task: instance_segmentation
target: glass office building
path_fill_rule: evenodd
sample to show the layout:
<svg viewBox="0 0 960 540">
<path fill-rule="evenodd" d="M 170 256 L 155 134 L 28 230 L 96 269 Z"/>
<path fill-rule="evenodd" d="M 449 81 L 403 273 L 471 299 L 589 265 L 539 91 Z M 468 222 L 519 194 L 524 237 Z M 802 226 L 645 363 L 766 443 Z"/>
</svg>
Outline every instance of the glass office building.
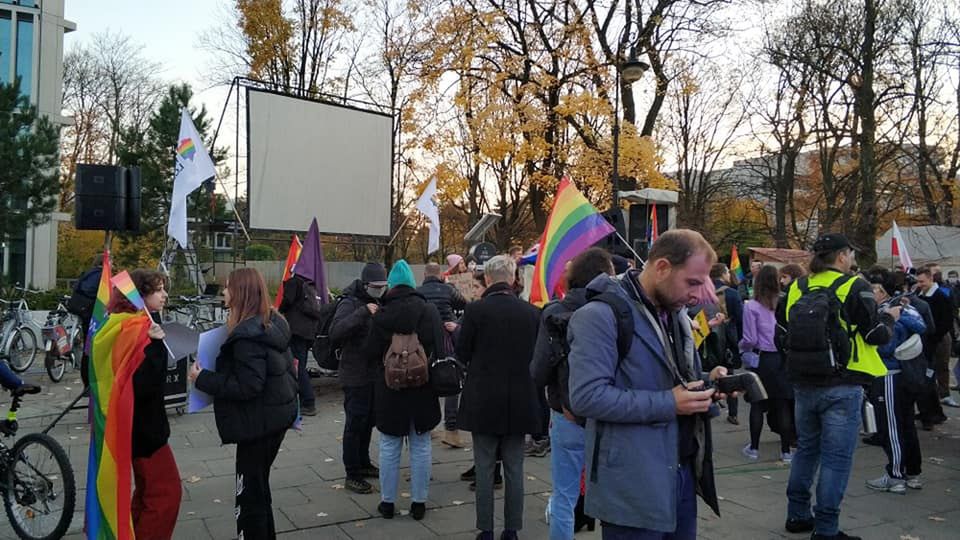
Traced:
<svg viewBox="0 0 960 540">
<path fill-rule="evenodd" d="M 75 25 L 64 19 L 64 0 L 0 0 L 0 82 L 7 84 L 19 79 L 19 92 L 28 97 L 40 113 L 49 117 L 55 124 L 67 125 L 71 120 L 62 116 L 63 42 L 65 33 L 75 30 Z M 55 218 L 49 223 L 22 231 L 0 240 L 0 272 L 13 281 L 43 288 L 55 286 L 57 226 Z"/>
</svg>

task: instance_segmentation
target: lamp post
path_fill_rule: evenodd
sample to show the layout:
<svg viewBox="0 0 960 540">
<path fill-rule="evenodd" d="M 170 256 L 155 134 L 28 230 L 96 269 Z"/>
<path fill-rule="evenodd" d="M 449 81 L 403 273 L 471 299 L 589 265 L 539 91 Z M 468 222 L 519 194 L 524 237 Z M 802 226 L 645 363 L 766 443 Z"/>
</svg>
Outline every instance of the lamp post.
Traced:
<svg viewBox="0 0 960 540">
<path fill-rule="evenodd" d="M 631 48 L 630 55 L 626 61 L 616 66 L 617 71 L 615 94 L 615 104 L 613 129 L 612 205 L 612 209 L 619 209 L 619 145 L 620 129 L 619 114 L 621 81 L 626 82 L 628 87 L 641 78 L 649 66 L 637 58 L 635 48 Z"/>
</svg>

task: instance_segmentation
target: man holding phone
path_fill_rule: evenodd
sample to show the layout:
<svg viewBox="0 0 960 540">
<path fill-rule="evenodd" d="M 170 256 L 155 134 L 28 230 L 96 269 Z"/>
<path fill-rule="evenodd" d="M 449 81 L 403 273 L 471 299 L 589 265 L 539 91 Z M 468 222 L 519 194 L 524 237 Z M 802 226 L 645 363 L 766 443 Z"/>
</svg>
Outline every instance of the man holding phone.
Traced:
<svg viewBox="0 0 960 540">
<path fill-rule="evenodd" d="M 717 260 L 714 250 L 699 233 L 689 230 L 671 230 L 660 236 L 651 249 L 643 271 L 630 270 L 620 279 L 601 274 L 587 286 L 589 302 L 572 315 L 568 329 L 570 377 L 569 384 L 572 413 L 586 418 L 586 513 L 601 520 L 604 539 L 696 539 L 697 490 L 716 513 L 718 508 L 712 468 L 712 445 L 707 412 L 721 396 L 713 388 L 705 389 L 704 377 L 714 380 L 726 375 L 726 367 L 716 367 L 709 375 L 703 374 L 694 346 L 689 319 L 681 310 L 697 297 L 700 287 L 708 282 L 711 265 Z"/>
</svg>

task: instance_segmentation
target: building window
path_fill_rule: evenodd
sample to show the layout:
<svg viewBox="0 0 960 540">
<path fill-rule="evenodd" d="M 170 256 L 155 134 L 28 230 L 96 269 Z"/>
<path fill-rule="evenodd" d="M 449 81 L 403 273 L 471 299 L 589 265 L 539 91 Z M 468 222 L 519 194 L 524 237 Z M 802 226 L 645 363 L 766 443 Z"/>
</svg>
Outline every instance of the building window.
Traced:
<svg viewBox="0 0 960 540">
<path fill-rule="evenodd" d="M 12 28 L 11 13 L 8 11 L 0 10 L 0 84 L 8 84 L 11 79 L 11 60 L 13 50 L 12 37 Z"/>
<path fill-rule="evenodd" d="M 31 93 L 33 78 L 33 48 L 34 18 L 32 14 L 25 14 L 21 13 L 17 15 L 17 39 L 16 62 L 16 75 L 20 77 L 20 94 L 30 97 Z"/>
<path fill-rule="evenodd" d="M 232 249 L 232 234 L 228 233 L 219 233 L 219 232 L 215 234 L 215 249 Z"/>
</svg>

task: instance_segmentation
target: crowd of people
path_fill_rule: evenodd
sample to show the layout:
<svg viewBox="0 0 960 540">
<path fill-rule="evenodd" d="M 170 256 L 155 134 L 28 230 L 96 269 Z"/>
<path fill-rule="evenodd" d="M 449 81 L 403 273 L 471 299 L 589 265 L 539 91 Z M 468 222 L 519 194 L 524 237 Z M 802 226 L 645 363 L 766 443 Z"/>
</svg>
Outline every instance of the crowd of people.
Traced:
<svg viewBox="0 0 960 540">
<path fill-rule="evenodd" d="M 460 432 L 470 432 L 474 464 L 460 476 L 475 490 L 477 539 L 495 538 L 494 491 L 505 489 L 502 540 L 516 539 L 524 524 L 524 458 L 549 454 L 553 488 L 546 510 L 551 539 L 569 539 L 599 519 L 604 539 L 696 539 L 698 495 L 716 513 L 720 511 L 713 469 L 711 422 L 725 407 L 727 422 L 739 424 L 741 406 L 748 407 L 749 439 L 741 452 L 747 460 L 758 460 L 764 421 L 779 437 L 779 459 L 790 465 L 785 530 L 810 533 L 814 539 L 853 539 L 839 528 L 839 515 L 867 402 L 876 410 L 876 433 L 866 441 L 883 447 L 889 460 L 881 476 L 866 483 L 870 489 L 899 494 L 921 487 L 921 451 L 914 420 L 915 407 L 924 429 L 946 420 L 941 406 L 958 406 L 950 394 L 948 367 L 960 293 L 955 274 L 945 283 L 936 264 L 915 270 L 856 269 L 855 250 L 842 234 L 823 234 L 814 245 L 809 265 L 774 266 L 753 261 L 746 278 L 738 282 L 699 232 L 677 229 L 660 235 L 641 270 L 600 248 L 590 248 L 566 263 L 564 295 L 540 309 L 521 299 L 520 249 L 479 263 L 456 255 L 426 265 L 420 285 L 406 261 L 396 261 L 390 269 L 371 261 L 337 298 L 322 299 L 312 281 L 298 276 L 285 283 L 279 311 L 273 309 L 263 277 L 253 268 L 232 271 L 224 289 L 229 334 L 212 371 L 192 365 L 188 375 L 196 388 L 213 396 L 217 429 L 224 444 L 236 444 L 236 511 L 238 536 L 248 539 L 275 538 L 268 474 L 286 433 L 298 415 L 316 415 L 315 395 L 305 368 L 312 339 L 325 326 L 336 355 L 345 417 L 342 445 L 346 489 L 362 495 L 375 491 L 369 480 L 379 479 L 380 516 L 395 518 L 402 448 L 410 451 L 410 516 L 425 520 L 431 479 L 432 433 L 441 424 L 441 443 L 454 449 L 467 445 Z M 132 504 L 135 530 L 151 537 L 171 537 L 181 499 L 175 460 L 167 442 L 170 432 L 157 382 L 162 380 L 163 330 L 153 325 L 145 360 L 136 374 L 133 446 L 136 488 Z M 460 394 L 439 396 L 428 375 L 438 360 L 450 358 L 464 369 Z M 130 274 L 151 312 L 159 312 L 167 298 L 162 274 L 138 269 Z M 740 404 L 742 386 L 723 391 L 740 370 L 754 373 L 765 391 L 764 398 Z M 482 284 L 483 295 L 469 303 L 448 277 L 469 272 Z M 132 310 L 115 290 L 111 310 Z M 370 446 L 374 427 L 380 433 L 375 465 Z"/>
</svg>

